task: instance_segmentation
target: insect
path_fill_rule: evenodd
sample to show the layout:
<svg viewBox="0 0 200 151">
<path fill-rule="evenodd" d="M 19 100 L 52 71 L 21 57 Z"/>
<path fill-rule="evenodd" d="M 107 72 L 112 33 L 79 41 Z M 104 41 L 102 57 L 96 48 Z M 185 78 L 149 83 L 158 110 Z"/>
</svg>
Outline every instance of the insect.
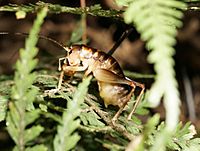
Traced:
<svg viewBox="0 0 200 151">
<path fill-rule="evenodd" d="M 127 118 L 130 121 L 131 117 L 140 101 L 145 89 L 144 85 L 134 81 L 126 77 L 125 76 L 117 61 L 111 56 L 103 52 L 93 48 L 83 45 L 73 45 L 70 47 L 64 47 L 68 54 L 64 57 L 59 59 L 59 66 L 58 68 L 61 72 L 58 85 L 58 89 L 61 89 L 61 86 L 64 75 L 66 74 L 71 76 L 80 71 L 84 71 L 84 78 L 91 74 L 96 78 L 98 85 L 100 95 L 102 98 L 106 107 L 109 105 L 119 106 L 119 109 L 112 119 L 112 123 L 114 124 L 127 104 L 131 98 L 134 92 L 136 87 L 140 87 L 141 90 L 132 109 Z"/>
<path fill-rule="evenodd" d="M 99 50 L 89 47 L 85 45 L 73 45 L 70 47 L 66 47 L 61 44 L 53 39 L 40 35 L 39 34 L 39 38 L 45 39 L 50 41 L 65 49 L 67 51 L 67 55 L 65 57 L 59 58 L 59 65 L 58 70 L 61 71 L 57 89 L 53 89 L 48 92 L 55 92 L 60 91 L 64 75 L 73 76 L 77 72 L 81 71 L 85 71 L 84 78 L 91 74 L 96 78 L 98 85 L 100 95 L 104 102 L 105 108 L 109 105 L 118 106 L 119 109 L 112 119 L 112 123 L 114 124 L 127 104 L 130 100 L 134 92 L 136 87 L 140 87 L 141 90 L 132 109 L 127 118 L 129 120 L 130 120 L 134 112 L 140 101 L 145 89 L 144 85 L 140 83 L 134 81 L 126 77 L 125 76 L 120 66 L 116 60 L 110 55 L 114 52 L 114 48 L 107 54 Z M 16 35 L 23 35 L 27 36 L 29 34 L 23 33 L 13 33 Z M 0 34 L 5 35 L 11 33 L 5 32 L 0 32 Z M 123 39 L 126 35 L 125 36 L 120 39 Z"/>
</svg>

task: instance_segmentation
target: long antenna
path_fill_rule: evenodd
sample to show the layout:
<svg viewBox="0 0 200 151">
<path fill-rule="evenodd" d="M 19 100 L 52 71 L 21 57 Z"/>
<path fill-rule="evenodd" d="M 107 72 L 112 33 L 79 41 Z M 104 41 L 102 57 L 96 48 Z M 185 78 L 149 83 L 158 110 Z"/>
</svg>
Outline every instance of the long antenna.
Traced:
<svg viewBox="0 0 200 151">
<path fill-rule="evenodd" d="M 132 29 L 134 28 L 130 27 L 124 32 L 123 33 L 116 43 L 114 45 L 109 51 L 107 54 L 112 55 L 122 42 L 126 37 L 130 35 L 130 33 L 134 30 Z M 57 41 L 53 39 L 40 34 L 38 36 L 39 38 L 44 39 L 50 41 L 59 46 L 68 52 L 68 47 L 61 43 L 60 43 Z M 27 33 L 17 32 L 11 33 L 13 32 L 0 32 L 0 35 L 21 35 L 26 36 L 30 35 Z"/>
<path fill-rule="evenodd" d="M 64 44 L 60 43 L 57 41 L 53 39 L 40 34 L 37 36 L 42 39 L 50 41 L 59 46 L 62 48 L 67 51 L 67 48 Z M 18 35 L 29 36 L 29 34 L 28 33 L 14 32 L 15 33 L 9 32 L 0 32 L 0 35 Z"/>
<path fill-rule="evenodd" d="M 123 33 L 116 43 L 114 45 L 108 52 L 107 54 L 112 55 L 122 42 L 126 37 L 130 35 L 130 34 L 134 29 L 131 27 L 130 27 L 124 32 Z"/>
</svg>

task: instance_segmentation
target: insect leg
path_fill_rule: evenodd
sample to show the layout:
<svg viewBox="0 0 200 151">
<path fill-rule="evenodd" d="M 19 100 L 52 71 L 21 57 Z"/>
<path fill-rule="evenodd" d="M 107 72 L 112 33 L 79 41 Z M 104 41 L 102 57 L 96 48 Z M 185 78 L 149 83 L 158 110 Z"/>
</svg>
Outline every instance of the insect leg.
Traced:
<svg viewBox="0 0 200 151">
<path fill-rule="evenodd" d="M 64 76 L 64 71 L 61 71 L 59 79 L 58 88 L 56 89 L 60 90 L 61 88 L 62 81 Z"/>
<path fill-rule="evenodd" d="M 119 117 L 122 112 L 127 104 L 130 100 L 132 96 L 133 92 L 134 94 L 135 88 L 137 86 L 133 86 L 131 92 L 129 92 L 128 96 L 125 98 L 126 100 L 117 112 L 112 119 L 112 122 L 115 123 L 115 122 Z"/>
<path fill-rule="evenodd" d="M 58 70 L 61 71 L 62 70 L 61 65 L 61 61 L 66 59 L 66 57 L 61 57 L 63 58 L 59 58 L 59 65 Z M 65 62 L 66 62 L 66 61 L 65 60 Z"/>
<path fill-rule="evenodd" d="M 97 69 L 93 71 L 94 77 L 99 81 L 101 81 L 107 83 L 123 84 L 131 85 L 132 84 L 131 80 L 128 80 L 123 77 L 120 76 L 106 69 Z"/>
<path fill-rule="evenodd" d="M 114 124 L 116 120 L 117 120 L 119 116 L 130 99 L 135 90 L 136 84 L 132 81 L 123 77 L 121 77 L 118 75 L 108 70 L 104 69 L 96 69 L 93 73 L 96 79 L 99 81 L 107 83 L 124 84 L 130 85 L 132 88 L 132 89 L 129 93 L 127 97 L 124 99 L 126 99 L 120 108 L 117 112 L 112 119 L 112 123 Z M 140 102 L 138 101 L 137 101 L 138 103 Z M 133 114 L 132 112 L 131 116 Z"/>
<path fill-rule="evenodd" d="M 62 70 L 67 72 L 68 71 L 75 71 L 73 72 L 80 71 L 85 71 L 87 68 L 87 66 L 67 66 L 65 63 L 62 67 Z"/>
<path fill-rule="evenodd" d="M 141 88 L 142 90 L 140 92 L 139 96 L 137 98 L 133 108 L 129 114 L 127 118 L 129 120 L 131 120 L 131 118 L 137 107 L 140 101 L 145 89 L 145 86 L 144 85 L 137 82 L 133 81 L 133 84 Z"/>
<path fill-rule="evenodd" d="M 60 76 L 58 85 L 58 89 L 61 89 L 62 79 L 63 81 L 64 74 L 68 73 L 71 77 L 72 76 L 76 73 L 75 72 L 79 71 L 83 71 L 87 69 L 87 66 L 68 66 L 67 64 L 63 64 L 61 69 L 62 69 Z"/>
<path fill-rule="evenodd" d="M 65 63 L 62 67 L 62 70 L 60 76 L 58 85 L 58 89 L 60 89 L 61 88 L 62 80 L 64 76 L 64 72 L 72 71 L 73 72 L 79 71 L 83 71 L 87 69 L 87 66 L 67 66 Z"/>
<path fill-rule="evenodd" d="M 59 91 L 61 88 L 61 86 L 64 74 L 64 71 L 61 71 L 59 79 L 58 87 L 54 89 L 49 90 L 45 90 L 45 94 L 46 93 L 49 95 L 54 94 L 58 92 L 59 92 Z"/>
</svg>

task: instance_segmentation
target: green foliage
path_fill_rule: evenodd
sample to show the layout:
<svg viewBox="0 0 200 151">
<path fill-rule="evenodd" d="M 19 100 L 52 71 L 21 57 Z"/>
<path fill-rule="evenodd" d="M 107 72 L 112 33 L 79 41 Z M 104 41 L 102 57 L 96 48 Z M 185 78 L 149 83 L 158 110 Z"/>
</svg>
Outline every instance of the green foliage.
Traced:
<svg viewBox="0 0 200 151">
<path fill-rule="evenodd" d="M 51 119 L 54 125 L 55 130 L 58 123 L 59 125 L 53 134 L 56 133 L 56 137 L 59 137 L 63 139 L 66 133 L 69 134 L 66 138 L 65 144 L 70 143 L 71 141 L 71 136 L 75 137 L 77 141 L 74 141 L 75 149 L 82 145 L 85 150 L 93 146 L 93 150 L 96 150 L 99 146 L 99 149 L 106 148 L 110 150 L 123 150 L 128 149 L 129 146 L 127 145 L 129 142 L 125 136 L 116 129 L 111 127 L 104 121 L 102 116 L 97 115 L 95 111 L 93 105 L 92 107 L 87 104 L 90 102 L 95 103 L 95 108 L 99 109 L 104 110 L 98 102 L 93 102 L 95 101 L 94 96 L 86 96 L 85 101 L 78 105 L 71 100 L 73 100 L 74 92 L 83 92 L 81 91 L 76 91 L 76 88 L 69 85 L 64 85 L 67 90 L 65 93 L 61 92 L 58 94 L 52 95 L 46 100 L 44 102 L 41 100 L 34 103 L 43 104 L 43 102 L 46 107 L 47 112 L 41 112 L 40 108 L 33 110 L 30 112 L 26 112 L 26 117 L 25 121 L 26 125 L 34 124 L 34 127 L 38 126 L 33 123 L 37 118 L 37 124 L 40 120 L 41 125 L 41 120 L 45 117 L 45 129 L 43 129 L 43 134 L 50 130 L 48 130 L 48 125 L 52 123 L 48 121 Z M 134 145 L 138 150 L 142 150 L 140 148 L 148 150 L 160 149 L 161 145 L 168 150 L 184 150 L 188 149 L 192 150 L 194 147 L 199 148 L 200 146 L 199 142 L 199 138 L 194 138 L 194 130 L 191 129 L 191 124 L 189 123 L 183 126 L 183 124 L 179 124 L 176 128 L 172 135 L 166 131 L 164 122 L 158 125 L 160 116 L 156 115 L 149 119 L 146 124 L 139 119 L 138 114 L 143 115 L 143 111 L 147 112 L 147 102 L 145 96 L 140 105 L 137 109 L 136 113 L 132 118 L 134 122 L 126 120 L 126 115 L 129 111 L 128 107 L 125 113 L 124 111 L 124 116 L 120 116 L 119 122 L 120 126 L 124 126 L 128 133 L 134 135 L 134 139 L 130 142 L 135 142 L 139 139 L 141 143 Z M 52 86 L 56 86 L 55 80 L 53 76 L 51 77 L 48 75 L 40 75 L 40 73 L 37 73 L 37 77 L 35 83 L 40 83 L 39 87 L 52 88 Z M 57 100 L 58 98 L 60 102 L 68 102 L 67 109 L 57 105 L 53 104 L 53 99 Z M 13 115 L 8 116 L 17 123 L 18 119 L 20 118 L 16 112 L 16 108 L 12 109 Z M 111 117 L 117 111 L 110 108 L 106 110 L 106 114 L 102 115 Z M 51 146 L 51 141 L 58 139 L 53 136 L 46 140 L 51 140 L 47 144 Z M 45 94 L 39 94 L 43 99 L 47 97 Z M 76 144 L 81 136 L 81 144 Z M 14 107 L 12 101 L 9 106 L 10 108 Z M 75 127 L 70 126 L 73 120 Z M 59 149 L 58 145 L 53 144 L 55 148 Z M 79 111 L 72 108 L 71 107 L 78 107 Z M 133 99 L 128 106 L 132 106 Z M 16 133 L 16 131 L 11 131 L 12 135 Z M 35 130 L 30 133 L 36 135 Z M 62 116 L 55 112 L 63 113 Z M 41 113 L 45 116 L 40 117 Z M 67 127 L 65 132 L 64 127 L 65 126 Z M 31 149 L 29 146 L 25 149 Z M 71 103 L 70 107 L 71 109 L 69 109 L 69 104 Z M 73 111 L 78 111 L 79 113 L 75 112 Z M 12 114 L 9 111 L 8 114 Z M 78 116 L 81 119 L 77 119 Z M 109 139 L 110 136 L 113 139 Z M 97 144 L 97 142 L 103 145 Z M 133 147 L 130 147 L 132 151 Z M 72 104 L 76 106 L 71 106 Z M 13 128 L 12 130 L 17 130 Z M 79 132 L 79 135 L 76 133 Z M 70 124 L 66 124 L 70 122 Z"/>
<path fill-rule="evenodd" d="M 10 135 L 16 144 L 17 145 L 14 150 L 24 151 L 25 149 L 26 144 L 36 138 L 44 129 L 42 126 L 38 125 L 27 128 L 26 127 L 31 124 L 39 117 L 39 113 L 38 110 L 32 110 L 34 109 L 33 102 L 37 94 L 38 90 L 34 87 L 32 87 L 32 85 L 36 77 L 35 73 L 31 73 L 34 68 L 35 68 L 37 61 L 37 60 L 33 58 L 35 57 L 38 51 L 37 50 L 35 46 L 37 42 L 37 36 L 44 18 L 46 16 L 47 10 L 48 9 L 44 8 L 38 14 L 37 18 L 30 33 L 29 37 L 26 41 L 25 45 L 25 49 L 21 49 L 20 52 L 20 60 L 17 61 L 16 66 L 16 70 L 15 74 L 14 79 L 15 84 L 12 87 L 12 100 L 14 101 L 9 103 L 9 111 L 6 119 L 7 129 Z M 27 109 L 32 111 L 26 112 Z"/>
<path fill-rule="evenodd" d="M 200 143 L 199 138 L 193 138 L 196 133 L 196 131 L 193 124 L 192 126 L 190 122 L 187 123 L 183 126 L 182 122 L 181 124 L 180 122 L 176 128 L 175 132 L 172 137 L 173 137 L 173 139 L 168 141 L 168 146 L 170 149 L 179 150 L 179 151 L 182 150 L 186 150 L 190 148 L 195 146 L 195 147 L 199 149 L 200 147 Z"/>
<path fill-rule="evenodd" d="M 0 96 L 0 122 L 4 120 L 5 120 L 7 108 L 8 99 L 4 98 L 6 97 Z"/>
<path fill-rule="evenodd" d="M 127 150 L 132 150 L 134 147 L 134 150 L 138 151 L 142 151 L 146 149 L 147 149 L 147 142 L 150 136 L 152 135 L 153 131 L 155 131 L 157 124 L 158 126 L 159 120 L 159 115 L 157 114 L 155 115 L 147 121 L 146 125 L 145 123 L 143 134 L 141 134 L 135 137 L 130 143 L 130 145 L 128 145 Z M 131 144 L 138 144 L 133 146 L 134 145 Z"/>
<path fill-rule="evenodd" d="M 83 111 L 81 115 L 80 114 L 80 118 L 83 123 L 83 125 L 89 125 L 94 126 L 101 127 L 105 126 L 105 124 L 98 120 L 102 119 L 92 110 L 88 110 L 87 112 L 87 110 L 89 106 L 85 104 L 82 104 L 82 107 L 81 107 Z M 84 113 L 84 109 L 86 110 Z"/>
<path fill-rule="evenodd" d="M 84 98 L 87 92 L 87 89 L 91 79 L 91 77 L 88 78 L 83 80 L 84 81 L 80 84 L 79 85 L 74 95 L 73 100 L 69 101 L 67 106 L 67 110 L 63 112 L 62 120 L 62 124 L 58 126 L 57 131 L 58 131 L 56 137 L 55 135 L 54 144 L 54 150 L 57 151 L 68 151 L 75 147 L 80 138 L 80 136 L 76 133 L 73 132 L 78 128 L 78 127 L 80 124 L 80 120 L 76 119 L 79 115 L 81 111 L 81 107 L 80 109 L 81 104 L 83 104 Z"/>
<path fill-rule="evenodd" d="M 133 23 L 141 34 L 141 38 L 147 42 L 147 48 L 151 51 L 148 57 L 148 61 L 154 64 L 155 69 L 156 73 L 155 81 L 150 91 L 149 96 L 149 100 L 153 106 L 157 106 L 162 97 L 164 97 L 164 102 L 167 113 L 166 114 L 166 118 L 167 128 L 173 130 L 178 122 L 179 112 L 179 104 L 180 104 L 178 88 L 173 67 L 174 65 L 173 55 L 175 52 L 173 46 L 176 42 L 175 37 L 177 33 L 177 28 L 182 25 L 181 19 L 183 15 L 181 9 L 186 7 L 186 3 L 176 0 L 167 0 L 169 1 L 157 0 L 152 1 L 144 0 L 133 0 L 123 1 L 117 0 L 118 4 L 128 6 L 124 14 L 124 18 L 127 23 Z"/>
<path fill-rule="evenodd" d="M 28 147 L 27 146 L 26 151 L 47 151 L 47 148 L 43 145 L 36 145 L 33 147 Z"/>
<path fill-rule="evenodd" d="M 83 150 L 124 150 L 129 151 L 136 150 L 140 151 L 145 150 L 198 150 L 200 147 L 200 138 L 194 138 L 195 130 L 190 123 L 183 125 L 178 123 L 178 111 L 179 99 L 175 77 L 173 69 L 173 62 L 172 57 L 175 52 L 173 47 L 177 30 L 181 25 L 182 9 L 188 8 L 183 2 L 172 0 L 165 1 L 157 0 L 150 1 L 146 0 L 117 0 L 118 4 L 126 7 L 124 14 L 125 21 L 129 23 L 133 23 L 141 34 L 142 39 L 146 41 L 148 49 L 151 50 L 148 60 L 155 65 L 156 76 L 152 75 L 137 75 L 127 72 L 128 75 L 140 78 L 150 78 L 155 77 L 156 82 L 149 93 L 151 104 L 157 105 L 161 97 L 164 96 L 165 106 L 167 110 L 167 116 L 166 125 L 164 122 L 160 123 L 159 115 L 156 114 L 145 122 L 140 119 L 140 116 L 147 116 L 149 104 L 147 101 L 147 95 L 146 93 L 132 118 L 132 121 L 127 121 L 126 118 L 134 102 L 134 96 L 114 126 L 110 120 L 116 112 L 115 108 L 110 108 L 105 109 L 99 98 L 93 95 L 94 91 L 87 92 L 88 86 L 90 82 L 90 78 L 85 79 L 77 88 L 76 84 L 72 85 L 67 83 L 63 83 L 62 90 L 54 94 L 47 94 L 43 91 L 57 86 L 57 72 L 32 72 L 38 62 L 34 58 L 38 52 L 35 46 L 37 42 L 37 35 L 41 24 L 46 12 L 45 7 L 34 24 L 29 37 L 25 45 L 25 49 L 20 50 L 20 59 L 17 63 L 15 76 L 13 81 L 6 77 L 0 77 L 1 82 L 0 87 L 0 121 L 6 120 L 7 130 L 17 146 L 13 147 L 15 151 L 19 150 L 32 151 L 37 150 L 41 151 L 52 150 Z M 59 13 L 64 12 L 76 14 L 86 13 L 91 15 L 118 18 L 122 11 L 108 10 L 103 10 L 98 4 L 85 9 L 68 7 L 59 5 L 55 5 L 47 3 L 40 2 L 35 5 L 13 5 L 0 7 L 0 11 L 11 11 L 18 12 L 19 17 L 23 17 L 24 14 L 37 11 L 46 6 L 51 13 Z M 78 26 L 72 35 L 69 43 L 79 42 L 82 34 L 82 28 Z"/>
<path fill-rule="evenodd" d="M 192 126 L 189 122 L 184 125 L 184 127 L 180 122 L 177 126 L 173 133 L 172 133 L 166 129 L 165 128 L 165 123 L 163 122 L 158 125 L 159 121 L 159 115 L 157 114 L 150 118 L 144 126 L 144 129 L 142 134 L 136 136 L 130 143 L 127 148 L 128 151 L 132 149 L 134 149 L 137 151 L 149 150 L 151 151 L 160 150 L 158 151 L 167 150 L 176 150 L 180 151 L 185 150 L 190 150 L 194 149 L 194 145 L 196 148 L 196 150 L 199 150 L 200 145 L 199 138 L 193 138 L 196 133 L 196 132 L 193 125 Z M 131 145 L 134 144 L 134 146 Z"/>
<path fill-rule="evenodd" d="M 69 13 L 81 15 L 84 13 L 94 16 L 109 17 L 120 19 L 119 15 L 121 14 L 121 11 L 113 10 L 105 10 L 99 5 L 95 5 L 90 7 L 86 7 L 85 9 L 77 7 L 78 8 L 64 6 L 52 4 L 50 3 L 45 3 L 41 1 L 40 1 L 35 4 L 25 5 L 17 5 L 15 4 L 6 6 L 2 6 L 0 7 L 0 11 L 4 11 L 17 12 L 22 12 L 26 13 L 31 12 L 36 12 L 41 9 L 41 8 L 46 7 L 48 8 L 49 12 L 58 14 L 59 13 Z"/>
<path fill-rule="evenodd" d="M 80 43 L 81 45 L 81 40 L 83 32 L 82 24 L 80 22 L 77 24 L 77 28 L 74 29 L 76 30 L 72 32 L 70 39 L 67 44 L 67 45 L 78 44 Z"/>
<path fill-rule="evenodd" d="M 200 145 L 199 138 L 194 138 L 194 136 L 196 133 L 196 131 L 193 125 L 191 125 L 188 121 L 183 127 L 182 123 L 179 123 L 173 133 L 171 133 L 165 129 L 163 128 L 165 127 L 164 123 L 162 123 L 158 126 L 157 130 L 156 128 L 152 134 L 154 137 L 154 139 L 152 139 L 150 144 L 154 144 L 150 147 L 152 151 L 159 148 L 163 150 L 164 149 L 166 148 L 168 150 L 176 150 L 180 151 L 182 150 L 186 150 L 195 146 L 195 147 L 199 149 Z M 153 138 L 152 135 L 151 138 Z"/>
<path fill-rule="evenodd" d="M 146 46 L 151 51 L 148 57 L 148 61 L 154 64 L 154 66 L 156 73 L 155 81 L 149 93 L 149 97 L 148 98 L 151 106 L 157 106 L 163 96 L 164 105 L 166 110 L 166 128 L 158 134 L 156 136 L 156 140 L 150 150 L 156 150 L 159 146 L 159 150 L 165 150 L 166 144 L 171 137 L 171 133 L 175 128 L 179 120 L 179 108 L 180 102 L 177 82 L 175 78 L 175 72 L 173 68 L 174 64 L 173 56 L 176 50 L 173 47 L 176 42 L 175 37 L 177 33 L 177 28 L 182 25 L 181 19 L 183 15 L 182 9 L 186 7 L 186 5 L 184 2 L 176 0 L 167 0 L 169 1 L 157 0 L 150 1 L 146 0 L 134 0 L 122 1 L 118 0 L 117 3 L 122 6 L 127 6 L 124 16 L 125 22 L 129 23 L 133 23 L 137 29 L 141 34 L 141 38 L 147 43 Z"/>
</svg>

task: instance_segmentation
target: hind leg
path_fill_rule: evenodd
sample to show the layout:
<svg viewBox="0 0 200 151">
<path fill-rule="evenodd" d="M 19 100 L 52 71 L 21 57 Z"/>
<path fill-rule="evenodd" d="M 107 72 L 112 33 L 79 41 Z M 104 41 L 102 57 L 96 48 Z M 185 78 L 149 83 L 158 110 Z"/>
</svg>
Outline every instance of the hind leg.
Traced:
<svg viewBox="0 0 200 151">
<path fill-rule="evenodd" d="M 112 123 L 115 124 L 115 123 L 124 109 L 127 104 L 130 100 L 135 90 L 135 86 L 133 84 L 132 87 L 133 85 L 132 89 L 126 97 L 124 99 L 126 100 L 124 102 L 117 112 L 112 119 Z"/>
<path fill-rule="evenodd" d="M 126 105 L 131 98 L 131 97 L 135 90 L 136 86 L 140 86 L 138 85 L 140 84 L 133 81 L 120 76 L 108 70 L 104 69 L 96 69 L 93 73 L 95 77 L 98 81 L 106 83 L 121 84 L 126 84 L 131 86 L 132 88 L 132 89 L 128 95 L 123 99 L 126 99 L 112 119 L 112 123 L 114 124 L 120 115 L 121 113 L 124 109 Z M 129 118 L 134 112 L 136 107 L 139 102 L 140 97 L 141 99 L 141 95 L 144 93 L 141 93 L 139 98 L 137 100 L 135 105 L 134 108 L 129 115 Z M 110 93 L 106 94 L 109 95 L 109 94 Z"/>
<path fill-rule="evenodd" d="M 138 96 L 134 105 L 133 108 L 129 114 L 127 118 L 129 120 L 131 120 L 131 118 L 137 107 L 140 102 L 140 101 L 145 89 L 144 85 L 136 82 L 134 82 L 134 85 L 140 87 L 142 90 L 140 92 L 139 96 Z"/>
</svg>

